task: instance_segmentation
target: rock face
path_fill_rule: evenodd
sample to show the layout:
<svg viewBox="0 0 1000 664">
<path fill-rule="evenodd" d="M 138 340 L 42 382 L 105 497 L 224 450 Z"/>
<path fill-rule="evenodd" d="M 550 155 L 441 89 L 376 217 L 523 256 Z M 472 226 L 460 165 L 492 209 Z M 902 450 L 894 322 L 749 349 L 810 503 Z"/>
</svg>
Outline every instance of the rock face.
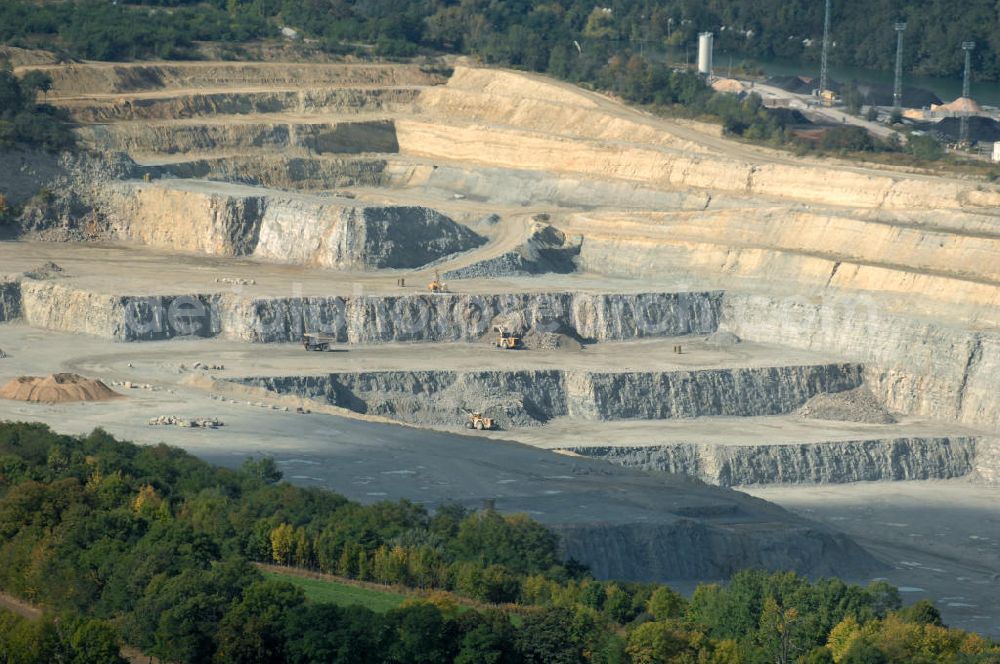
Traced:
<svg viewBox="0 0 1000 664">
<path fill-rule="evenodd" d="M 1000 400 L 997 396 L 996 377 L 1000 371 L 1000 334 L 974 331 L 905 315 L 892 314 L 874 306 L 864 307 L 855 302 L 833 298 L 818 301 L 804 298 L 771 298 L 763 296 L 728 294 L 725 301 L 722 325 L 745 339 L 773 341 L 791 347 L 831 352 L 864 362 L 866 383 L 878 399 L 891 410 L 996 429 L 1000 427 Z"/>
<path fill-rule="evenodd" d="M 976 438 L 958 436 L 947 438 L 899 438 L 788 445 L 750 445 L 680 444 L 645 446 L 583 446 L 571 448 L 573 452 L 586 456 L 605 459 L 622 465 L 689 475 L 710 483 L 725 486 L 784 483 L 837 483 L 867 481 L 945 479 L 965 476 L 979 467 Z"/>
<path fill-rule="evenodd" d="M 204 123 L 192 122 L 180 125 L 170 121 L 143 123 L 137 122 L 91 125 L 80 128 L 77 133 L 87 142 L 107 150 L 141 154 L 145 153 L 178 154 L 234 150 L 268 150 L 283 151 L 296 147 L 317 154 L 397 153 L 398 149 L 394 125 L 390 120 L 380 121 L 293 123 L 286 122 Z"/>
<path fill-rule="evenodd" d="M 21 286 L 18 281 L 6 280 L 0 277 L 0 322 L 10 321 L 21 317 L 22 312 L 21 299 Z"/>
<path fill-rule="evenodd" d="M 379 415 L 414 424 L 461 425 L 466 411 L 480 411 L 497 419 L 502 428 L 540 424 L 563 414 L 590 420 L 665 419 L 707 416 L 757 416 L 792 412 L 817 393 L 850 389 L 859 385 L 861 370 L 856 364 L 645 373 L 603 373 L 547 371 L 494 371 L 472 372 L 430 371 L 390 371 L 339 373 L 322 376 L 262 377 L 241 379 L 242 383 L 279 393 L 318 399 L 363 414 Z"/>
<path fill-rule="evenodd" d="M 713 524 L 710 515 L 692 515 L 709 517 L 701 520 L 683 519 L 671 524 L 641 523 L 609 523 L 602 525 L 549 525 L 562 539 L 561 546 L 565 555 L 586 563 L 597 578 L 659 581 L 682 580 L 726 579 L 739 570 L 749 568 L 795 570 L 818 576 L 867 576 L 883 566 L 845 535 L 821 530 L 804 524 L 798 529 L 769 532 L 765 529 L 742 528 L 733 523 Z M 736 513 L 724 516 L 739 519 Z"/>
<path fill-rule="evenodd" d="M 845 365 L 798 366 L 665 372 L 627 373 L 567 373 L 566 382 L 569 414 L 590 419 L 665 419 L 710 416 L 750 416 L 780 414 L 795 410 L 813 396 L 827 392 L 838 392 L 854 388 L 861 384 L 861 366 Z"/>
<path fill-rule="evenodd" d="M 444 294 L 389 297 L 272 298 L 264 299 L 229 295 L 115 296 L 80 290 L 64 284 L 26 280 L 20 285 L 8 286 L 10 311 L 21 310 L 28 324 L 59 331 L 85 333 L 125 341 L 163 340 L 179 336 L 218 336 L 252 342 L 300 342 L 303 331 L 316 332 L 354 343 L 378 343 L 408 341 L 478 341 L 498 315 L 518 313 L 529 327 L 536 330 L 569 330 L 575 337 L 595 341 L 619 340 L 710 333 L 718 326 L 721 293 L 689 293 L 591 294 L 544 293 L 489 295 Z"/>
<path fill-rule="evenodd" d="M 228 256 L 251 256 L 273 262 L 301 264 L 337 269 L 414 268 L 453 253 L 481 246 L 486 239 L 430 208 L 401 206 L 364 207 L 328 198 L 269 192 L 261 194 L 239 188 L 202 183 L 184 186 L 125 184 L 118 186 L 118 195 L 107 210 L 115 236 L 153 247 Z"/>
<path fill-rule="evenodd" d="M 83 123 L 97 123 L 119 121 L 186 119 L 206 115 L 240 115 L 278 113 L 288 113 L 318 115 L 408 111 L 413 109 L 420 88 L 369 89 L 365 88 L 339 88 L 335 89 L 291 90 L 245 92 L 238 91 L 178 93 L 174 95 L 139 95 L 116 98 L 112 100 L 96 99 L 62 103 L 76 120 Z"/>
<path fill-rule="evenodd" d="M 413 341 L 475 341 L 490 330 L 491 321 L 503 314 L 517 313 L 524 318 L 527 329 L 566 331 L 583 340 L 604 341 L 709 333 L 717 328 L 721 294 L 716 292 L 686 293 L 592 294 L 578 293 L 519 293 L 492 295 L 444 294 L 382 297 L 334 298 L 240 299 L 229 302 L 223 321 L 224 336 L 250 341 L 275 342 L 299 341 L 303 330 L 318 332 L 355 343 L 371 343 Z"/>
</svg>

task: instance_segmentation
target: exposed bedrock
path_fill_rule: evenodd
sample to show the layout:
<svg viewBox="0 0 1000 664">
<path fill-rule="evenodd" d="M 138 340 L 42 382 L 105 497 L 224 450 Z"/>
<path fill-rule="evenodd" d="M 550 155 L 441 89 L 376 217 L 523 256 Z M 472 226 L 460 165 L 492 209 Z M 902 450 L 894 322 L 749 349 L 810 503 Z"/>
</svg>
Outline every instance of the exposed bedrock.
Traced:
<svg viewBox="0 0 1000 664">
<path fill-rule="evenodd" d="M 71 65 L 45 68 L 53 81 L 50 96 L 55 97 L 87 94 L 153 91 L 169 88 L 180 89 L 217 88 L 239 86 L 261 88 L 301 87 L 430 85 L 443 82 L 441 74 L 426 68 L 402 64 L 330 64 L 271 62 L 198 62 L 142 63 L 103 63 L 85 66 Z"/>
<path fill-rule="evenodd" d="M 830 352 L 865 363 L 865 381 L 874 394 L 892 411 L 920 415 L 994 429 L 1000 428 L 1000 397 L 997 390 L 997 378 L 1000 374 L 1000 334 L 973 331 L 925 319 L 888 313 L 878 306 L 847 297 L 820 300 L 796 297 L 784 298 L 728 293 L 724 301 L 722 326 L 745 339 L 770 342 L 797 348 Z"/>
<path fill-rule="evenodd" d="M 318 399 L 363 414 L 383 416 L 414 424 L 455 425 L 464 423 L 466 411 L 482 411 L 497 419 L 502 427 L 539 424 L 566 413 L 565 393 L 562 387 L 562 374 L 557 371 L 494 371 L 472 372 L 418 371 L 385 371 L 381 372 L 345 373 L 314 377 L 250 378 L 241 382 L 279 393 Z"/>
<path fill-rule="evenodd" d="M 77 130 L 85 141 L 102 149 L 135 153 L 164 153 L 169 154 L 255 148 L 277 150 L 298 147 L 320 154 L 327 153 L 353 154 L 366 152 L 381 153 L 399 152 L 393 122 L 385 120 L 307 124 L 276 121 L 269 122 L 155 123 L 136 122 L 85 126 Z"/>
<path fill-rule="evenodd" d="M 252 256 L 273 262 L 313 265 L 337 269 L 416 268 L 450 254 L 480 246 L 486 239 L 430 208 L 403 206 L 360 207 L 348 201 L 270 191 L 257 195 L 238 187 L 228 193 L 221 184 L 197 183 L 173 187 L 127 183 L 117 186 L 117 194 L 107 207 L 113 233 L 118 237 L 158 248 L 192 251 L 223 256 Z"/>
<path fill-rule="evenodd" d="M 884 566 L 847 536 L 805 524 L 800 527 L 771 528 L 749 523 L 738 524 L 738 513 L 720 515 L 726 523 L 715 524 L 707 514 L 700 519 L 682 519 L 670 524 L 642 523 L 550 525 L 562 538 L 562 549 L 566 556 L 585 562 L 597 578 L 625 579 L 652 581 L 726 579 L 741 569 L 793 570 L 809 576 L 865 577 Z"/>
<path fill-rule="evenodd" d="M 471 372 L 431 371 L 387 371 L 339 373 L 322 376 L 259 377 L 243 379 L 244 383 L 284 394 L 320 399 L 355 412 L 388 417 L 410 423 L 456 425 L 463 422 L 465 410 L 482 411 L 497 419 L 502 427 L 536 425 L 564 415 L 593 420 L 662 419 L 707 416 L 758 416 L 791 412 L 817 393 L 854 388 L 860 380 L 860 367 L 853 365 L 806 366 L 612 374 L 606 373 L 546 371 L 493 371 Z"/>
<path fill-rule="evenodd" d="M 299 158 L 273 154 L 255 154 L 251 155 L 238 155 L 222 158 L 208 158 L 165 164 L 147 168 L 153 175 L 187 179 L 203 179 L 291 190 L 325 190 L 349 187 L 383 187 L 386 183 L 385 171 L 387 164 L 385 159 L 365 157 L 318 158 Z"/>
<path fill-rule="evenodd" d="M 690 475 L 712 484 L 727 486 L 784 483 L 840 483 L 864 481 L 943 479 L 965 476 L 978 469 L 976 438 L 958 436 L 947 438 L 896 438 L 787 445 L 783 444 L 735 445 L 683 443 L 647 446 L 582 446 L 569 449 L 587 457 L 600 458 L 626 466 Z"/>
<path fill-rule="evenodd" d="M 565 293 L 531 293 L 487 295 L 448 294 L 389 297 L 368 296 L 352 297 L 254 298 L 223 294 L 195 294 L 171 296 L 116 296 L 90 292 L 61 283 L 25 280 L 21 286 L 24 315 L 30 324 L 54 330 L 85 333 L 126 341 L 165 339 L 186 335 L 217 336 L 251 342 L 300 342 L 303 331 L 316 332 L 354 343 L 379 343 L 409 341 L 478 341 L 498 315 L 517 313 L 529 329 L 560 330 L 584 339 L 604 341 L 714 333 L 718 325 L 722 293 L 569 294 Z"/>
<path fill-rule="evenodd" d="M 492 321 L 499 315 L 517 313 L 524 319 L 526 328 L 564 332 L 585 340 L 602 341 L 699 334 L 709 334 L 717 329 L 722 294 L 718 292 L 692 292 L 685 293 L 594 294 L 578 293 L 519 293 L 483 295 L 447 294 L 382 297 L 331 298 L 233 299 L 223 317 L 223 330 L 226 337 L 258 342 L 298 342 L 303 331 L 320 332 L 356 343 L 415 341 L 475 341 L 490 330 Z"/>
<path fill-rule="evenodd" d="M 853 389 L 861 384 L 862 367 L 849 364 L 721 369 L 687 371 L 628 373 L 595 373 L 571 372 L 565 377 L 569 414 L 588 419 L 661 419 L 709 416 L 751 416 L 780 414 L 794 411 L 816 394 Z"/>
<path fill-rule="evenodd" d="M 9 321 L 20 318 L 22 314 L 21 293 L 21 287 L 20 282 L 0 277 L 0 322 Z"/>
<path fill-rule="evenodd" d="M 79 290 L 63 284 L 26 279 L 21 282 L 21 306 L 23 319 L 29 325 L 58 331 L 87 334 L 124 341 L 150 341 L 192 336 L 209 337 L 218 335 L 220 331 L 218 295 L 158 296 L 148 297 L 111 295 Z"/>
<path fill-rule="evenodd" d="M 410 111 L 419 92 L 419 88 L 340 88 L 328 89 L 242 92 L 236 91 L 178 94 L 174 96 L 145 96 L 123 97 L 112 100 L 82 100 L 61 103 L 78 122 L 93 123 L 139 120 L 167 120 L 186 119 L 208 115 L 242 115 L 276 113 L 323 114 L 341 114 Z"/>
</svg>

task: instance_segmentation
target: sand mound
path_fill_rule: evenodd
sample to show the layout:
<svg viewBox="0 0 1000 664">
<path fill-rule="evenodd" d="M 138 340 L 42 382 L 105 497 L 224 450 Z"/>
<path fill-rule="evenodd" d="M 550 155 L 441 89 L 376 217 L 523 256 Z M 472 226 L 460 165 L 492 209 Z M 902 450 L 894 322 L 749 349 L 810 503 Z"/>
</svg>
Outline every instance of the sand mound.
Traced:
<svg viewBox="0 0 1000 664">
<path fill-rule="evenodd" d="M 851 390 L 841 392 L 820 394 L 815 396 L 806 402 L 798 412 L 804 418 L 878 424 L 889 424 L 897 422 L 891 413 L 882 406 L 866 386 L 862 386 Z"/>
<path fill-rule="evenodd" d="M 87 379 L 75 374 L 63 373 L 43 377 L 23 376 L 13 379 L 0 389 L 0 398 L 23 401 L 40 402 L 66 402 L 107 400 L 120 396 L 99 380 Z"/>
</svg>

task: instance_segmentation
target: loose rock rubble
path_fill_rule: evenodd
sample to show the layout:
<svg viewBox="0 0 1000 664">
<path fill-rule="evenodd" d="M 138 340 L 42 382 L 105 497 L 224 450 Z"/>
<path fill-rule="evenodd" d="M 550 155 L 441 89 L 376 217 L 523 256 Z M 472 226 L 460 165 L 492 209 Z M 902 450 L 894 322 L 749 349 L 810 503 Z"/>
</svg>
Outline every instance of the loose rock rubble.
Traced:
<svg viewBox="0 0 1000 664">
<path fill-rule="evenodd" d="M 150 391 L 160 391 L 159 387 L 149 384 L 136 383 L 131 381 L 112 381 L 112 386 L 121 387 L 125 389 L 138 389 Z"/>
<path fill-rule="evenodd" d="M 41 280 L 54 278 L 64 271 L 62 267 L 53 262 L 50 261 L 45 263 L 37 268 L 25 272 L 24 276 L 32 279 Z"/>
<path fill-rule="evenodd" d="M 174 416 L 159 416 L 148 421 L 148 426 L 176 426 L 184 428 L 209 428 L 214 429 L 225 425 L 221 420 L 214 418 L 185 418 Z"/>
<path fill-rule="evenodd" d="M 255 279 L 227 277 L 215 278 L 215 282 L 228 285 L 256 285 Z"/>
<path fill-rule="evenodd" d="M 857 388 L 843 392 L 819 394 L 813 397 L 799 410 L 799 414 L 805 418 L 877 424 L 889 424 L 897 422 L 894 416 L 881 404 L 867 387 L 862 386 Z"/>
</svg>

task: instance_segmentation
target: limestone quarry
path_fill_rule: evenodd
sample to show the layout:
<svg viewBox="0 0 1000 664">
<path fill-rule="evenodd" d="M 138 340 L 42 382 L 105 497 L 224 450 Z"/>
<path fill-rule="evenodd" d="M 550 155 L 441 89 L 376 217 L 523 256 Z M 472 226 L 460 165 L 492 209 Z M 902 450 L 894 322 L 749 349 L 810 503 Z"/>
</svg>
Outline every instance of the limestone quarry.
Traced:
<svg viewBox="0 0 1000 664">
<path fill-rule="evenodd" d="M 657 117 L 598 94 L 538 76 L 469 65 L 174 62 L 125 64 L 24 65 L 53 76 L 48 101 L 71 112 L 86 150 L 71 157 L 13 151 L 0 158 L 0 189 L 20 213 L 15 231 L 0 247 L 0 383 L 21 395 L 17 376 L 76 373 L 115 387 L 128 398 L 72 404 L 0 401 L 0 418 L 44 421 L 71 433 L 99 427 L 141 443 L 169 442 L 229 466 L 256 452 L 274 455 L 289 480 L 368 501 L 403 498 L 434 505 L 447 500 L 528 513 L 561 533 L 565 550 L 602 576 L 687 582 L 722 579 L 738 569 L 756 566 L 865 581 L 880 577 L 937 601 L 948 623 L 997 635 L 1000 553 L 1000 311 L 1000 186 L 981 181 L 793 155 L 731 141 L 714 126 Z M 466 431 L 469 411 L 493 417 L 498 431 Z M 304 334 L 320 339 L 323 352 L 306 352 Z M 502 334 L 516 340 L 513 350 L 496 347 Z"/>
</svg>

